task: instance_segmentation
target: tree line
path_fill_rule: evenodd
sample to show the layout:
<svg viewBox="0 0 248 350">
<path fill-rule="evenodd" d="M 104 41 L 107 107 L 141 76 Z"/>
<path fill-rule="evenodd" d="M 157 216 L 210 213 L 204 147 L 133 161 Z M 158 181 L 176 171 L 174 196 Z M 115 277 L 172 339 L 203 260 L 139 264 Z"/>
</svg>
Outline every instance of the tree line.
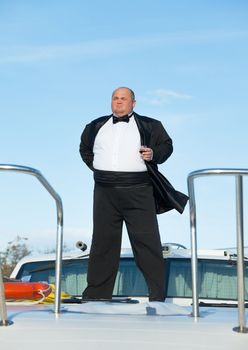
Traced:
<svg viewBox="0 0 248 350">
<path fill-rule="evenodd" d="M 28 238 L 24 237 L 22 237 L 18 235 L 13 241 L 8 242 L 6 248 L 2 251 L 0 251 L 0 265 L 2 269 L 2 273 L 4 277 L 9 277 L 14 268 L 19 260 L 28 255 L 32 252 L 29 248 L 27 242 Z"/>
<path fill-rule="evenodd" d="M 0 251 L 0 268 L 2 268 L 2 272 L 3 276 L 8 278 L 11 274 L 14 268 L 19 261 L 24 257 L 32 253 L 33 252 L 28 246 L 28 238 L 21 236 L 17 235 L 12 241 L 8 242 L 6 247 L 4 250 Z M 46 254 L 55 253 L 57 249 L 51 248 L 47 249 L 39 253 Z M 63 247 L 63 252 L 67 252 L 71 250 L 64 242 Z"/>
</svg>

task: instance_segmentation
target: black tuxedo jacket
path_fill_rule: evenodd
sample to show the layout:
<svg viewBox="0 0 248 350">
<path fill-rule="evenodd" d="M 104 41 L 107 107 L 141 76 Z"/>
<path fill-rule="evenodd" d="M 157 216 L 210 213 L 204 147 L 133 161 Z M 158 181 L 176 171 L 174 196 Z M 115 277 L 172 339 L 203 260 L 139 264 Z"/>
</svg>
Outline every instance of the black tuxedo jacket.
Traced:
<svg viewBox="0 0 248 350">
<path fill-rule="evenodd" d="M 141 116 L 134 112 L 134 116 L 140 135 L 141 145 L 146 145 L 153 150 L 153 157 L 152 161 L 146 162 L 147 169 L 152 181 L 157 212 L 159 214 L 174 209 L 182 213 L 187 202 L 188 197 L 182 193 L 175 190 L 169 182 L 158 170 L 157 164 L 161 164 L 170 156 L 173 151 L 172 141 L 160 121 L 145 116 Z M 112 114 L 98 118 L 87 124 L 81 136 L 80 153 L 83 160 L 92 171 L 93 169 L 93 161 L 94 157 L 93 148 L 96 135 L 100 129 L 112 116 Z"/>
</svg>

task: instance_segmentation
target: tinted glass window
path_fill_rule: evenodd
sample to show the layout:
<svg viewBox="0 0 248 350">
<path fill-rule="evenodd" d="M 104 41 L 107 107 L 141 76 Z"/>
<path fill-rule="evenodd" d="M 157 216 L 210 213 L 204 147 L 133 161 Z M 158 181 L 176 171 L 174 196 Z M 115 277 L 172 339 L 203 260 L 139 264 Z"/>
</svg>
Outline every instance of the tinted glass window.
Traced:
<svg viewBox="0 0 248 350">
<path fill-rule="evenodd" d="M 115 285 L 113 295 L 124 296 L 148 296 L 147 287 L 143 275 L 137 267 L 133 259 L 127 259 L 121 259 Z M 72 295 L 81 295 L 87 284 L 86 279 L 87 273 L 88 259 L 75 259 L 68 261 L 63 261 L 62 268 L 62 290 Z M 16 277 L 19 279 L 24 279 L 31 282 L 38 281 L 45 281 L 52 284 L 55 284 L 55 263 L 48 261 L 41 261 L 37 262 L 33 262 L 24 264 Z"/>
<path fill-rule="evenodd" d="M 209 299 L 237 299 L 237 270 L 235 262 L 211 260 L 198 260 L 198 279 L 199 297 Z M 168 268 L 169 270 L 167 292 L 167 297 L 192 297 L 191 278 L 191 264 L 189 259 L 168 259 Z M 245 270 L 245 299 L 248 300 L 248 267 L 246 263 Z"/>
<path fill-rule="evenodd" d="M 198 260 L 198 278 L 200 298 L 207 299 L 220 299 L 225 300 L 237 299 L 237 278 L 236 265 L 232 262 L 212 260 Z M 166 281 L 167 297 L 175 297 L 192 298 L 191 279 L 191 264 L 189 259 L 168 258 L 166 260 Z M 131 257 L 126 259 L 121 259 L 113 294 L 119 296 L 148 296 L 147 287 L 143 276 Z M 86 282 L 88 259 L 74 259 L 69 261 L 64 261 L 62 267 L 62 290 L 72 295 L 81 295 L 86 286 Z M 54 262 L 44 261 L 24 264 L 16 278 L 32 281 L 45 281 L 55 284 L 55 266 Z M 246 263 L 245 270 L 245 297 L 248 301 L 248 268 Z"/>
</svg>

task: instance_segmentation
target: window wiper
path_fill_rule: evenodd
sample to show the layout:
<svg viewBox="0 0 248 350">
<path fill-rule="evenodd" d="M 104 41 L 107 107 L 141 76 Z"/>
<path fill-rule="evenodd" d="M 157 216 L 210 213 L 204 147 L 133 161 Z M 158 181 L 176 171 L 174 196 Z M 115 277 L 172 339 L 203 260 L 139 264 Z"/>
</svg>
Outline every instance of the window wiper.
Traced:
<svg viewBox="0 0 248 350">
<path fill-rule="evenodd" d="M 199 302 L 199 306 L 202 307 L 227 307 L 232 308 L 236 307 L 237 309 L 238 305 L 237 303 L 227 303 L 223 302 L 219 303 L 207 302 L 201 302 L 203 301 Z M 248 304 L 246 301 L 245 306 L 245 308 L 248 308 Z"/>
<path fill-rule="evenodd" d="M 230 260 L 229 261 L 237 263 L 237 257 L 238 257 L 236 253 L 232 253 L 234 254 L 230 254 L 229 257 Z M 244 256 L 244 262 L 247 262 L 248 261 L 248 257 L 246 256 Z"/>
</svg>

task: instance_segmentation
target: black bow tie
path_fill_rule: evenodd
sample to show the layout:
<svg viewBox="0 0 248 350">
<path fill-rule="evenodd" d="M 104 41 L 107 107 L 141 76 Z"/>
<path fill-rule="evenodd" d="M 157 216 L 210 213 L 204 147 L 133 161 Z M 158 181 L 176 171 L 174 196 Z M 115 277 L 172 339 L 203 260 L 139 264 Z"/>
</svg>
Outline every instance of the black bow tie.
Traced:
<svg viewBox="0 0 248 350">
<path fill-rule="evenodd" d="M 114 124 L 120 122 L 124 122 L 128 123 L 130 118 L 132 117 L 132 113 L 131 115 L 125 115 L 121 117 L 117 117 L 113 115 L 113 122 Z"/>
</svg>

